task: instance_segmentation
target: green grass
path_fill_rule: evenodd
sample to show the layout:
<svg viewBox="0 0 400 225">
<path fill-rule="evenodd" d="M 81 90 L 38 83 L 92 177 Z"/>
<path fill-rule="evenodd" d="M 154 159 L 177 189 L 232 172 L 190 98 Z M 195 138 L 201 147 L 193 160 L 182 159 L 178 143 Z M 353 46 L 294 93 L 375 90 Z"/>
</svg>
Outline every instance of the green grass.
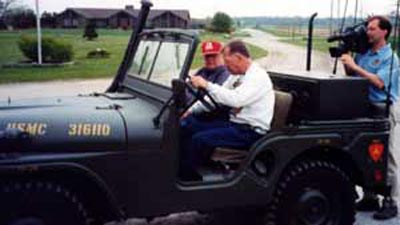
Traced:
<svg viewBox="0 0 400 225">
<path fill-rule="evenodd" d="M 321 52 L 329 54 L 329 48 L 332 47 L 336 47 L 337 45 L 338 44 L 327 43 L 325 38 L 319 38 L 315 37 L 313 41 L 313 49 L 315 49 Z M 307 39 L 305 38 L 301 38 L 303 39 L 290 39 L 282 40 L 283 42 L 299 46 L 304 47 L 308 46 L 307 45 Z"/>
<path fill-rule="evenodd" d="M 116 73 L 121 62 L 131 33 L 131 31 L 98 29 L 99 37 L 96 41 L 87 41 L 82 38 L 83 30 L 79 29 L 63 30 L 65 29 L 44 29 L 43 35 L 63 40 L 73 44 L 75 65 L 69 65 L 61 67 L 45 68 L 1 68 L 1 65 L 20 62 L 26 60 L 20 51 L 17 45 L 18 38 L 23 34 L 35 35 L 35 30 L 28 30 L 11 32 L 9 31 L 0 31 L 0 47 L 1 51 L 0 58 L 0 83 L 36 81 L 61 80 L 66 79 L 83 79 L 104 78 L 113 77 Z M 88 52 L 97 48 L 102 48 L 111 53 L 110 58 L 104 59 L 91 59 L 85 58 Z M 200 37 L 203 40 L 218 40 L 224 42 L 230 41 L 225 35 L 204 32 Z M 248 45 L 255 59 L 268 55 L 266 51 L 252 45 Z M 202 64 L 202 60 L 199 48 L 191 68 L 199 68 Z"/>
<path fill-rule="evenodd" d="M 53 68 L 2 68 L 0 75 L 0 83 L 32 81 L 39 81 L 59 79 L 66 79 L 83 78 L 87 79 L 94 78 L 109 77 L 115 74 L 122 59 L 124 50 L 127 44 L 130 32 L 124 31 L 115 31 L 111 32 L 106 30 L 99 30 L 99 39 L 95 41 L 87 41 L 82 38 L 82 30 L 44 30 L 44 35 L 63 40 L 73 44 L 75 65 Z M 34 34 L 34 30 L 28 30 L 21 32 L 0 32 L 0 49 L 6 48 L 6 54 L 0 60 L 0 64 L 10 63 L 14 63 L 25 59 L 20 52 L 16 43 L 20 35 L 25 34 Z M 110 58 L 104 59 L 87 59 L 86 56 L 88 52 L 97 48 L 103 48 L 111 53 Z"/>
<path fill-rule="evenodd" d="M 303 47 L 307 47 L 307 35 L 304 34 L 305 31 L 300 33 L 301 32 L 295 31 L 297 32 L 289 32 L 289 30 L 280 29 L 276 29 L 273 27 L 268 27 L 266 28 L 261 28 L 259 29 L 263 31 L 271 34 L 275 36 L 280 37 L 280 41 L 291 44 Z M 337 46 L 337 43 L 329 43 L 326 41 L 326 37 L 323 36 L 318 34 L 314 34 L 313 44 L 313 48 L 324 53 L 330 54 L 329 53 L 329 48 Z"/>
</svg>

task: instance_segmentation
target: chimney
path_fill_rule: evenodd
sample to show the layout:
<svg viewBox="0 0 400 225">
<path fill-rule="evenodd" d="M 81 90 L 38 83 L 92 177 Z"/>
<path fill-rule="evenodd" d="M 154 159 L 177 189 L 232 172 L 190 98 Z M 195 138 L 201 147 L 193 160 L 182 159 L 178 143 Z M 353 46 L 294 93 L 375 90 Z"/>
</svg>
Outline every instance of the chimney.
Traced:
<svg viewBox="0 0 400 225">
<path fill-rule="evenodd" d="M 134 11 L 134 6 L 132 5 L 126 5 L 125 8 L 125 10 L 132 11 Z"/>
</svg>

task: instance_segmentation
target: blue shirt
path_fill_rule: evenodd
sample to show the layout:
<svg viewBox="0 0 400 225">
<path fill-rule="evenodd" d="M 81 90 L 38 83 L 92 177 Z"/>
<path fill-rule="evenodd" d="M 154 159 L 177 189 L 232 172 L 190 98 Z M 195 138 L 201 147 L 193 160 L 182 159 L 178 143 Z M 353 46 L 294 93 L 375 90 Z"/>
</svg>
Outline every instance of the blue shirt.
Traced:
<svg viewBox="0 0 400 225">
<path fill-rule="evenodd" d="M 226 67 L 224 66 L 220 66 L 212 70 L 205 68 L 200 69 L 196 74 L 202 77 L 208 81 L 212 83 L 218 84 L 221 85 L 225 82 L 230 75 L 230 74 Z"/>
<path fill-rule="evenodd" d="M 206 80 L 212 83 L 217 84 L 221 86 L 227 79 L 230 75 L 230 73 L 226 67 L 227 66 L 218 66 L 217 68 L 213 69 L 211 69 L 203 68 L 197 71 L 196 75 L 199 76 L 203 77 Z M 187 91 L 186 96 L 186 100 L 189 104 L 193 99 L 193 95 L 188 92 L 190 91 Z"/>
<path fill-rule="evenodd" d="M 373 85 L 370 85 L 369 90 L 369 98 L 371 102 L 384 102 L 387 98 L 387 94 L 390 82 L 390 74 L 392 59 L 392 50 L 390 44 L 388 44 L 376 52 L 374 52 L 370 49 L 367 53 L 360 55 L 360 54 L 356 56 L 355 60 L 358 65 L 365 70 L 378 76 L 384 83 L 385 87 L 385 91 L 382 90 Z M 392 76 L 390 95 L 393 102 L 397 101 L 399 94 L 399 85 L 400 80 L 399 77 L 400 75 L 399 60 L 396 54 L 395 55 L 393 63 Z"/>
</svg>

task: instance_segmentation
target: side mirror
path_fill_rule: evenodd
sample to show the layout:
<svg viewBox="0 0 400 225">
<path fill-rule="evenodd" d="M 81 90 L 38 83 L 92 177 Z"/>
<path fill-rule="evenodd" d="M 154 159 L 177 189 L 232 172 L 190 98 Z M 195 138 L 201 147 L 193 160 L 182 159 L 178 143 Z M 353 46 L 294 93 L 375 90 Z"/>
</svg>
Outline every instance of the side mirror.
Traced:
<svg viewBox="0 0 400 225">
<path fill-rule="evenodd" d="M 185 81 L 181 79 L 174 79 L 172 82 L 173 99 L 175 104 L 178 108 L 182 108 L 186 106 L 186 88 Z"/>
</svg>

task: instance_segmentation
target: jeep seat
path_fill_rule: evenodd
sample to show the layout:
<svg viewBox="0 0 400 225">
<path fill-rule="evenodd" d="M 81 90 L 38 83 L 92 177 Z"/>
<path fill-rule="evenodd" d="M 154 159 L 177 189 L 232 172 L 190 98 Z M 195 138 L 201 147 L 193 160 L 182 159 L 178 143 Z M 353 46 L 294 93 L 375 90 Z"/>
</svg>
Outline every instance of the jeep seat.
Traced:
<svg viewBox="0 0 400 225">
<path fill-rule="evenodd" d="M 292 94 L 280 91 L 275 91 L 275 98 L 274 115 L 271 124 L 271 131 L 274 131 L 282 129 L 286 126 L 287 120 L 293 100 Z M 211 161 L 218 162 L 224 164 L 233 164 L 237 165 L 244 161 L 248 155 L 248 151 L 221 148 L 217 148 L 213 153 L 211 157 Z"/>
<path fill-rule="evenodd" d="M 293 101 L 293 97 L 290 93 L 279 91 L 275 91 L 275 100 L 274 115 L 271 124 L 271 130 L 273 131 L 283 129 L 286 125 L 288 117 Z"/>
</svg>

